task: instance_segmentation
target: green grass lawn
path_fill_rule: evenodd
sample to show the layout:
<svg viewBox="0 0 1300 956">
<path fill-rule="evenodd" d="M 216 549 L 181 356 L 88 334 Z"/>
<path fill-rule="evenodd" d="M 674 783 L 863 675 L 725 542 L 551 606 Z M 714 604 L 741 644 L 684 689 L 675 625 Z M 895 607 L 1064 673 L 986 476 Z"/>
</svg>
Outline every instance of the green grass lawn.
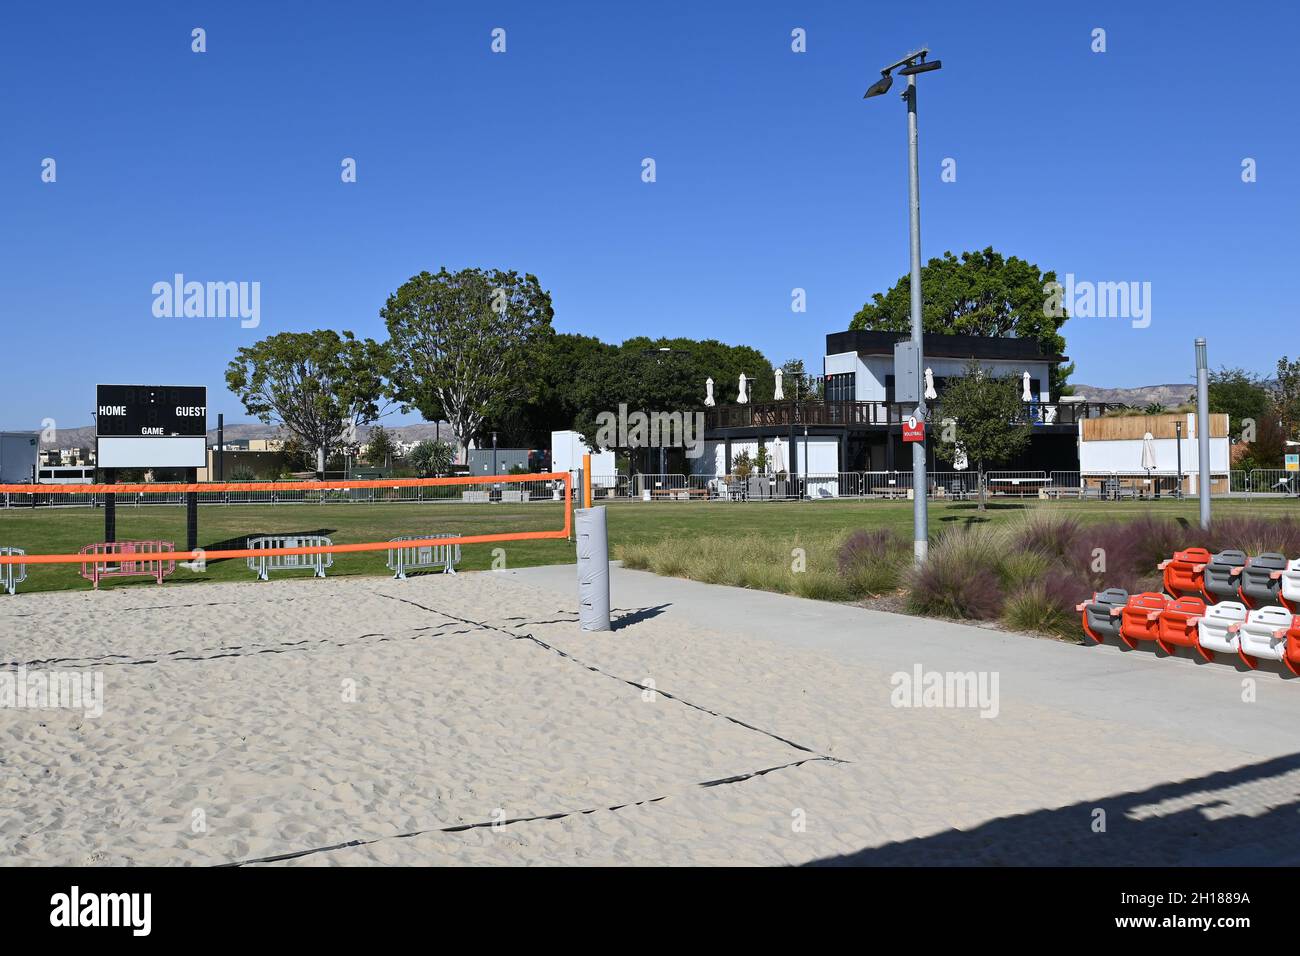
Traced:
<svg viewBox="0 0 1300 956">
<path fill-rule="evenodd" d="M 761 540 L 782 554 L 792 547 L 805 547 L 810 566 L 832 567 L 835 550 L 848 532 L 889 526 L 911 536 L 912 502 L 834 500 L 778 503 L 620 502 L 608 505 L 609 534 L 614 558 L 627 547 L 745 547 Z M 563 525 L 562 505 L 547 503 L 485 505 L 457 503 L 426 504 L 347 504 L 203 506 L 198 510 L 201 548 L 242 547 L 245 536 L 267 533 L 324 533 L 338 543 L 384 540 L 401 534 L 480 533 L 554 529 Z M 1072 514 L 1086 522 L 1159 515 L 1197 522 L 1197 501 L 1117 502 L 1028 500 L 993 502 L 982 515 L 968 502 L 932 502 L 929 510 L 932 536 L 946 528 L 981 523 L 1007 523 L 1035 508 Z M 31 553 L 71 553 L 103 537 L 103 510 L 87 508 L 0 509 L 0 546 L 19 546 Z M 163 539 L 184 547 L 184 509 L 179 506 L 120 507 L 117 512 L 118 539 Z M 573 545 L 563 540 L 504 542 L 506 567 L 573 562 Z M 79 565 L 30 566 L 22 591 L 90 588 L 78 573 Z M 1294 499 L 1224 500 L 1214 502 L 1215 514 L 1300 515 L 1300 504 Z M 243 560 L 210 561 L 204 574 L 178 568 L 170 583 L 254 579 Z M 337 555 L 330 575 L 385 574 L 385 552 Z M 468 570 L 489 569 L 494 545 L 465 545 L 461 567 Z M 127 578 L 100 586 L 153 586 L 145 579 Z"/>
</svg>

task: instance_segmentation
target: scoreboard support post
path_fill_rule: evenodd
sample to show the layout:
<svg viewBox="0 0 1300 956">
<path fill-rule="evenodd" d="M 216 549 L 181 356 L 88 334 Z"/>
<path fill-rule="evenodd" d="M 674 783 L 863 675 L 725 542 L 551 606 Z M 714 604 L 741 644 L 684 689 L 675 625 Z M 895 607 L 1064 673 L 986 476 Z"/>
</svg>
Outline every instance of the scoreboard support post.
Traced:
<svg viewBox="0 0 1300 956">
<path fill-rule="evenodd" d="M 115 542 L 116 520 L 115 509 L 116 495 L 108 492 L 105 496 L 104 509 L 104 541 L 110 543 Z M 116 469 L 106 469 L 104 473 L 104 484 L 116 484 Z"/>
<path fill-rule="evenodd" d="M 196 492 L 187 492 L 185 498 L 186 512 L 187 550 L 192 552 L 198 547 L 198 497 Z M 186 471 L 187 481 L 192 484 L 197 482 L 197 469 L 191 468 Z"/>
</svg>

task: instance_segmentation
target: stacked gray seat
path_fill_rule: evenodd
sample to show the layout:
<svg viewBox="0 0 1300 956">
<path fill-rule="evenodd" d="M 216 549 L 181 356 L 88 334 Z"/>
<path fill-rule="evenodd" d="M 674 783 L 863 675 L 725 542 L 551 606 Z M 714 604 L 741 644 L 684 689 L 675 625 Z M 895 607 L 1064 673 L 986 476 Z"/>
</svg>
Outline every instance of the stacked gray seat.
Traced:
<svg viewBox="0 0 1300 956">
<path fill-rule="evenodd" d="M 1234 569 L 1244 568 L 1247 563 L 1247 557 L 1244 552 L 1237 550 L 1224 550 L 1213 556 L 1204 571 L 1204 588 L 1207 595 L 1212 597 L 1214 602 L 1239 600 L 1240 596 L 1239 590 L 1240 580 Z"/>
<path fill-rule="evenodd" d="M 1087 628 L 1095 638 L 1101 640 L 1118 638 L 1121 621 L 1121 617 L 1111 611 L 1124 608 L 1127 604 L 1129 597 L 1127 590 L 1117 588 L 1110 588 L 1096 594 L 1092 601 L 1085 602 L 1083 609 Z"/>
<path fill-rule="evenodd" d="M 1281 572 L 1285 571 L 1288 563 L 1287 558 L 1280 553 L 1270 552 L 1252 558 L 1240 574 L 1240 595 L 1251 608 L 1262 608 L 1280 604 L 1279 597 L 1281 582 Z"/>
</svg>

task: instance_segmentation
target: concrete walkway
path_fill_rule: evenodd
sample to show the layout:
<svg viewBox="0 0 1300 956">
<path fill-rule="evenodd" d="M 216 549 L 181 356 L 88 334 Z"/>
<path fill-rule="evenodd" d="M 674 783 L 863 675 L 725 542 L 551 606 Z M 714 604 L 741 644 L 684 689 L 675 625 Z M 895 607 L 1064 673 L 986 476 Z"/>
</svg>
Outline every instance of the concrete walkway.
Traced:
<svg viewBox="0 0 1300 956">
<path fill-rule="evenodd" d="M 1300 752 L 1300 681 L 1278 672 L 1253 671 L 1225 656 L 1204 665 L 1188 657 L 1168 658 L 1146 649 L 1134 651 L 1112 646 L 1084 646 L 964 624 L 898 614 L 747 589 L 720 586 L 624 569 L 615 564 L 611 574 L 611 598 L 614 609 L 660 608 L 664 620 L 705 629 L 746 634 L 767 641 L 825 653 L 845 662 L 888 672 L 909 671 L 919 662 L 929 671 L 998 671 L 1002 700 L 1046 705 L 1084 721 L 1117 721 L 1138 728 L 1154 729 L 1193 742 L 1212 742 L 1256 757 L 1275 757 Z M 574 565 L 527 568 L 500 573 L 574 601 L 577 589 Z M 1255 677 L 1256 700 L 1243 702 L 1243 678 Z"/>
</svg>

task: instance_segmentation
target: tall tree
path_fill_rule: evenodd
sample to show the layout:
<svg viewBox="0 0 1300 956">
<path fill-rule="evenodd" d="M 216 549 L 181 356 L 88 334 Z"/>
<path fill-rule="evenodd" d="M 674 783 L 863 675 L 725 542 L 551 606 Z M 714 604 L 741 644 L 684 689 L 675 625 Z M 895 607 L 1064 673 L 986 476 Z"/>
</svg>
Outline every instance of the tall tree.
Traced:
<svg viewBox="0 0 1300 956">
<path fill-rule="evenodd" d="M 985 511 L 985 471 L 987 466 L 1010 459 L 1024 449 L 1031 438 L 1032 426 L 1027 422 L 1022 423 L 1023 409 L 1019 379 L 1014 376 L 999 377 L 986 374 L 977 361 L 971 361 L 962 376 L 949 379 L 939 400 L 939 434 L 935 443 L 936 457 L 952 463 L 963 454 L 969 462 L 976 466 L 978 478 L 978 510 Z M 954 422 L 950 431 L 946 421 L 950 419 Z"/>
<path fill-rule="evenodd" d="M 1300 359 L 1291 361 L 1284 355 L 1277 363 L 1277 372 L 1274 390 L 1274 409 L 1287 439 L 1294 439 L 1300 431 Z"/>
<path fill-rule="evenodd" d="M 1249 420 L 1260 423 L 1270 409 L 1271 397 L 1267 384 L 1258 377 L 1241 368 L 1225 367 L 1209 372 L 1209 408 L 1212 413 L 1226 413 L 1229 417 L 1231 436 L 1238 440 L 1242 437 L 1243 422 Z"/>
<path fill-rule="evenodd" d="M 227 368 L 225 381 L 249 414 L 268 424 L 279 424 L 307 448 L 318 452 L 326 462 L 354 428 L 376 421 L 382 413 L 380 405 L 390 364 L 389 351 L 369 338 L 359 340 L 350 332 L 338 333 L 329 329 L 302 333 L 282 332 L 240 349 Z"/>
<path fill-rule="evenodd" d="M 940 258 L 933 258 L 921 268 L 923 328 L 924 332 L 999 337 L 1013 336 L 1037 341 L 1045 355 L 1063 354 L 1066 343 L 1058 331 L 1068 318 L 1065 310 L 1047 308 L 1049 294 L 1044 287 L 1056 281 L 1055 271 L 1042 272 L 1037 266 L 1016 257 L 1005 257 L 990 247 L 980 252 L 963 252 L 959 258 L 948 251 Z M 877 293 L 854 316 L 849 329 L 901 332 L 910 331 L 910 274 L 902 276 L 885 294 Z M 1051 385 L 1052 396 L 1059 395 L 1073 369 L 1072 363 L 1053 369 Z"/>
<path fill-rule="evenodd" d="M 490 418 L 501 415 L 530 395 L 529 375 L 539 350 L 552 333 L 553 310 L 549 293 L 542 290 L 536 276 L 498 270 L 466 269 L 453 273 L 443 267 L 436 275 L 425 271 L 411 278 L 389 297 L 380 313 L 388 328 L 393 359 L 392 393 L 405 409 L 417 408 L 427 421 L 447 420 L 462 452 Z"/>
<path fill-rule="evenodd" d="M 388 466 L 397 453 L 397 446 L 390 433 L 381 425 L 376 425 L 371 429 L 367 440 L 366 459 L 369 464 L 377 466 Z"/>
</svg>

